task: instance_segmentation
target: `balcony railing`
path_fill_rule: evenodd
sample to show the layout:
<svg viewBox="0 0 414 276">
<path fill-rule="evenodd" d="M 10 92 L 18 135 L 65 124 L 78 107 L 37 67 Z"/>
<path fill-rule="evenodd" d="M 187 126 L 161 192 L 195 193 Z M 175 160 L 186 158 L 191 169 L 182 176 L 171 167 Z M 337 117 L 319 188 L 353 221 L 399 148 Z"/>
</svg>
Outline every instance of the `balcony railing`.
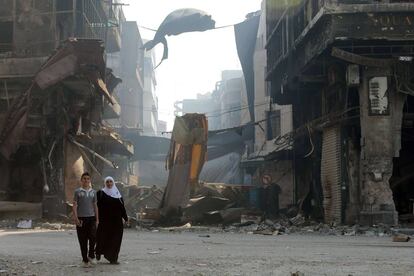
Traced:
<svg viewBox="0 0 414 276">
<path fill-rule="evenodd" d="M 52 0 L 48 1 L 40 0 L 32 0 L 30 10 L 21 9 L 18 0 L 9 0 L 16 3 L 8 14 L 0 13 L 1 33 L 8 34 L 7 24 L 11 25 L 11 31 L 12 38 L 0 38 L 0 55 L 10 55 L 16 57 L 31 57 L 48 55 L 54 49 L 69 37 L 90 38 L 99 39 L 105 42 L 106 38 L 114 40 L 112 44 L 118 45 L 118 47 L 112 47 L 118 50 L 120 34 L 115 30 L 120 28 L 119 23 L 112 26 L 108 26 L 108 6 L 104 0 L 82 0 L 70 1 Z M 120 18 L 124 19 L 123 14 L 118 6 L 112 12 L 112 17 L 111 22 Z M 33 28 L 31 32 L 25 32 L 29 28 Z M 112 33 L 108 38 L 107 33 Z"/>
<path fill-rule="evenodd" d="M 303 35 L 305 31 L 313 22 L 317 21 L 318 15 L 322 15 L 322 9 L 327 6 L 334 7 L 340 5 L 355 5 L 359 4 L 363 5 L 376 4 L 384 7 L 384 5 L 401 4 L 409 3 L 414 4 L 414 0 L 327 0 L 293 0 L 289 1 L 281 0 L 267 0 L 266 4 L 267 26 L 268 26 L 267 43 L 266 47 L 268 51 L 268 70 L 270 70 L 288 55 L 290 51 L 300 39 L 301 35 Z"/>
</svg>

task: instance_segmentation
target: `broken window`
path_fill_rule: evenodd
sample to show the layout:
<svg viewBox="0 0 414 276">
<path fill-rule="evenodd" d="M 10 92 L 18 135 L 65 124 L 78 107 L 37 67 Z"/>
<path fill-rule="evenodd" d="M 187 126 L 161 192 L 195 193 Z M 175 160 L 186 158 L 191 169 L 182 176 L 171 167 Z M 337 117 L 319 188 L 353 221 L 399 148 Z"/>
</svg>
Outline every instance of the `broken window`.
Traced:
<svg viewBox="0 0 414 276">
<path fill-rule="evenodd" d="M 281 135 L 281 115 L 280 110 L 275 110 L 277 111 L 268 111 L 267 114 L 267 127 L 266 132 L 267 136 L 267 140 L 271 140 Z"/>
<path fill-rule="evenodd" d="M 7 21 L 5 22 L 0 22 L 0 53 L 4 52 L 8 52 L 12 51 L 13 47 L 13 22 L 11 21 Z"/>
</svg>

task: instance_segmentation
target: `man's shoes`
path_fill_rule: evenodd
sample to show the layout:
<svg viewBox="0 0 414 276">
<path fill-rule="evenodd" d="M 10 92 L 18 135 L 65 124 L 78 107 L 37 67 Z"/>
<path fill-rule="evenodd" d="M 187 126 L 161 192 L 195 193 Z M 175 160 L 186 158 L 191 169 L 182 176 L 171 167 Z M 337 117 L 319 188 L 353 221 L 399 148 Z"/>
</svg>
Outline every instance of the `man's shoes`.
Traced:
<svg viewBox="0 0 414 276">
<path fill-rule="evenodd" d="M 96 255 L 96 260 L 99 261 L 101 260 L 101 255 L 99 254 Z"/>
<path fill-rule="evenodd" d="M 97 262 L 95 258 L 88 258 L 90 264 L 92 265 L 96 265 L 97 263 Z"/>
<path fill-rule="evenodd" d="M 82 267 L 85 268 L 89 268 L 90 266 L 89 262 L 82 262 Z"/>
</svg>

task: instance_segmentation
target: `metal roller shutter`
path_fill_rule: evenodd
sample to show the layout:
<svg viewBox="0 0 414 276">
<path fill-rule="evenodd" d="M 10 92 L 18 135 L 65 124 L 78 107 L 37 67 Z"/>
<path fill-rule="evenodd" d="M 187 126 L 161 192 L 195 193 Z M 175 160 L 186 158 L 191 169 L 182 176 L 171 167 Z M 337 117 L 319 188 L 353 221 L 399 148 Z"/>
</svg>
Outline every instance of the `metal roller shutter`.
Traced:
<svg viewBox="0 0 414 276">
<path fill-rule="evenodd" d="M 341 193 L 341 146 L 340 127 L 332 127 L 324 129 L 323 133 L 322 155 L 321 168 L 321 178 L 324 200 L 325 223 L 330 223 L 334 222 L 341 223 L 342 220 L 341 215 L 342 214 L 341 209 L 342 204 Z"/>
</svg>

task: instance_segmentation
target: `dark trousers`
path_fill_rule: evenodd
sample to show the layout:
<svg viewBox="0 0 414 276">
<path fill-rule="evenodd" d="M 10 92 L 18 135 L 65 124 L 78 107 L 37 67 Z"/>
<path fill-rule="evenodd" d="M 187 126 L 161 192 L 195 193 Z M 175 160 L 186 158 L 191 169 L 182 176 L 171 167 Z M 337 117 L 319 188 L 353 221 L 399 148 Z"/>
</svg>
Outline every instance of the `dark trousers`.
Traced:
<svg viewBox="0 0 414 276">
<path fill-rule="evenodd" d="M 77 226 L 76 228 L 82 256 L 83 262 L 88 262 L 88 257 L 91 258 L 95 258 L 95 253 L 96 231 L 96 218 L 94 217 L 78 217 L 81 222 L 81 226 Z M 89 242 L 89 253 L 88 250 L 88 240 Z"/>
</svg>

